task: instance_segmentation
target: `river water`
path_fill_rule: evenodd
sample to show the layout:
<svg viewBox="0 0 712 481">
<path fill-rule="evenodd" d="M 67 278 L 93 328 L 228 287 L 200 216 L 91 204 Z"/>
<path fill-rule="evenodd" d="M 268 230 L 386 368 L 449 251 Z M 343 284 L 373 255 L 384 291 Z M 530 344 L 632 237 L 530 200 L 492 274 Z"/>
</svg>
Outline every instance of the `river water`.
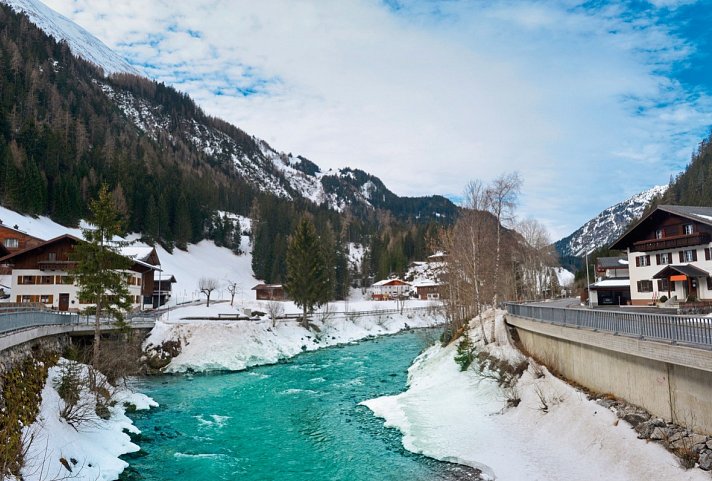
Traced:
<svg viewBox="0 0 712 481">
<path fill-rule="evenodd" d="M 151 377 L 141 380 L 137 388 L 155 399 L 162 406 L 147 412 L 138 412 L 131 415 L 142 434 L 136 440 L 143 450 L 124 457 L 131 465 L 122 475 L 121 480 L 182 480 L 266 480 L 313 481 L 325 480 L 366 481 L 469 480 L 478 478 L 472 470 L 410 453 L 402 448 L 400 432 L 383 427 L 383 422 L 358 403 L 371 398 L 402 392 L 406 387 L 407 369 L 418 354 L 437 338 L 434 330 L 417 330 L 343 346 L 304 353 L 283 363 L 232 373 Z"/>
</svg>

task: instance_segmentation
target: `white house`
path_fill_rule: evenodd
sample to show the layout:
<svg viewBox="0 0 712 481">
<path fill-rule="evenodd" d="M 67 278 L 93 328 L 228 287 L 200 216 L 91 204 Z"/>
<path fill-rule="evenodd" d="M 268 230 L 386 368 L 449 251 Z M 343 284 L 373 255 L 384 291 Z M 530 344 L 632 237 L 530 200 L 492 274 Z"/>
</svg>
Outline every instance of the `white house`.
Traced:
<svg viewBox="0 0 712 481">
<path fill-rule="evenodd" d="M 635 305 L 653 304 L 663 295 L 668 298 L 681 301 L 712 300 L 712 207 L 704 207 L 661 205 L 634 225 L 619 239 L 610 246 L 614 249 L 626 251 L 629 263 L 631 298 L 631 302 Z"/>
<path fill-rule="evenodd" d="M 373 299 L 380 300 L 394 299 L 408 296 L 412 285 L 400 279 L 386 279 L 374 283 L 371 287 L 371 296 Z"/>
</svg>

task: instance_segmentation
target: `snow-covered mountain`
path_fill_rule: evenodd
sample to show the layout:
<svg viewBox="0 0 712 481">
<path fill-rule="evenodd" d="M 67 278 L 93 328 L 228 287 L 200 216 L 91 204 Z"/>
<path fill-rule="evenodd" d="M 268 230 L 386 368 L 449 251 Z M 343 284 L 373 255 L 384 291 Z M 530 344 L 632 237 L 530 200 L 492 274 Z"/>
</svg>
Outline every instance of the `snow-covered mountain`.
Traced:
<svg viewBox="0 0 712 481">
<path fill-rule="evenodd" d="M 568 236 L 556 242 L 555 247 L 562 257 L 574 256 L 578 257 L 610 243 L 623 234 L 630 222 L 638 218 L 643 212 L 653 198 L 661 195 L 667 190 L 668 185 L 654 187 L 606 209 Z"/>
<path fill-rule="evenodd" d="M 125 59 L 113 51 L 107 46 L 83 28 L 45 5 L 40 0 L 0 0 L 0 2 L 9 5 L 13 10 L 25 13 L 33 23 L 58 41 L 66 41 L 73 54 L 95 64 L 103 69 L 106 74 L 125 72 L 140 75 L 139 71 L 128 63 Z"/>
</svg>

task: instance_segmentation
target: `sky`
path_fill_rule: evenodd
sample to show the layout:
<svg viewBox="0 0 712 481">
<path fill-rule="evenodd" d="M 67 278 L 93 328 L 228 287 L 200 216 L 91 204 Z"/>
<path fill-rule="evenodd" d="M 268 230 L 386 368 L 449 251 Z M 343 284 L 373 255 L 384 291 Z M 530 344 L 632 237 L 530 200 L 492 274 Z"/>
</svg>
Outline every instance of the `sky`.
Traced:
<svg viewBox="0 0 712 481">
<path fill-rule="evenodd" d="M 518 171 L 524 181 L 518 215 L 538 219 L 549 229 L 553 241 L 567 235 L 603 209 L 655 185 L 667 184 L 672 176 L 685 168 L 700 141 L 709 135 L 712 122 L 711 1 L 665 0 L 622 2 L 558 0 L 543 1 L 385 0 L 243 0 L 197 0 L 180 2 L 164 0 L 43 0 L 47 5 L 83 26 L 148 76 L 190 94 L 208 114 L 217 116 L 270 143 L 277 150 L 305 156 L 325 170 L 346 167 L 358 168 L 378 176 L 395 194 L 413 196 L 440 194 L 457 200 L 470 180 L 490 181 L 501 174 Z"/>
</svg>

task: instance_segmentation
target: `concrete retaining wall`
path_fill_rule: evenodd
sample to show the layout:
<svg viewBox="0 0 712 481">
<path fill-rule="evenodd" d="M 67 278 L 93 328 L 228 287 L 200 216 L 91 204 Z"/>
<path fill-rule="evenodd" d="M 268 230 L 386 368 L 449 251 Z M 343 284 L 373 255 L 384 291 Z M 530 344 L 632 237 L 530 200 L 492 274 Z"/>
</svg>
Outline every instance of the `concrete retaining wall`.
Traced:
<svg viewBox="0 0 712 481">
<path fill-rule="evenodd" d="M 555 325 L 507 315 L 507 323 L 515 327 L 522 346 L 533 356 L 568 379 L 599 393 L 610 393 L 642 407 L 654 415 L 706 434 L 712 434 L 712 351 L 674 345 Z"/>
</svg>

